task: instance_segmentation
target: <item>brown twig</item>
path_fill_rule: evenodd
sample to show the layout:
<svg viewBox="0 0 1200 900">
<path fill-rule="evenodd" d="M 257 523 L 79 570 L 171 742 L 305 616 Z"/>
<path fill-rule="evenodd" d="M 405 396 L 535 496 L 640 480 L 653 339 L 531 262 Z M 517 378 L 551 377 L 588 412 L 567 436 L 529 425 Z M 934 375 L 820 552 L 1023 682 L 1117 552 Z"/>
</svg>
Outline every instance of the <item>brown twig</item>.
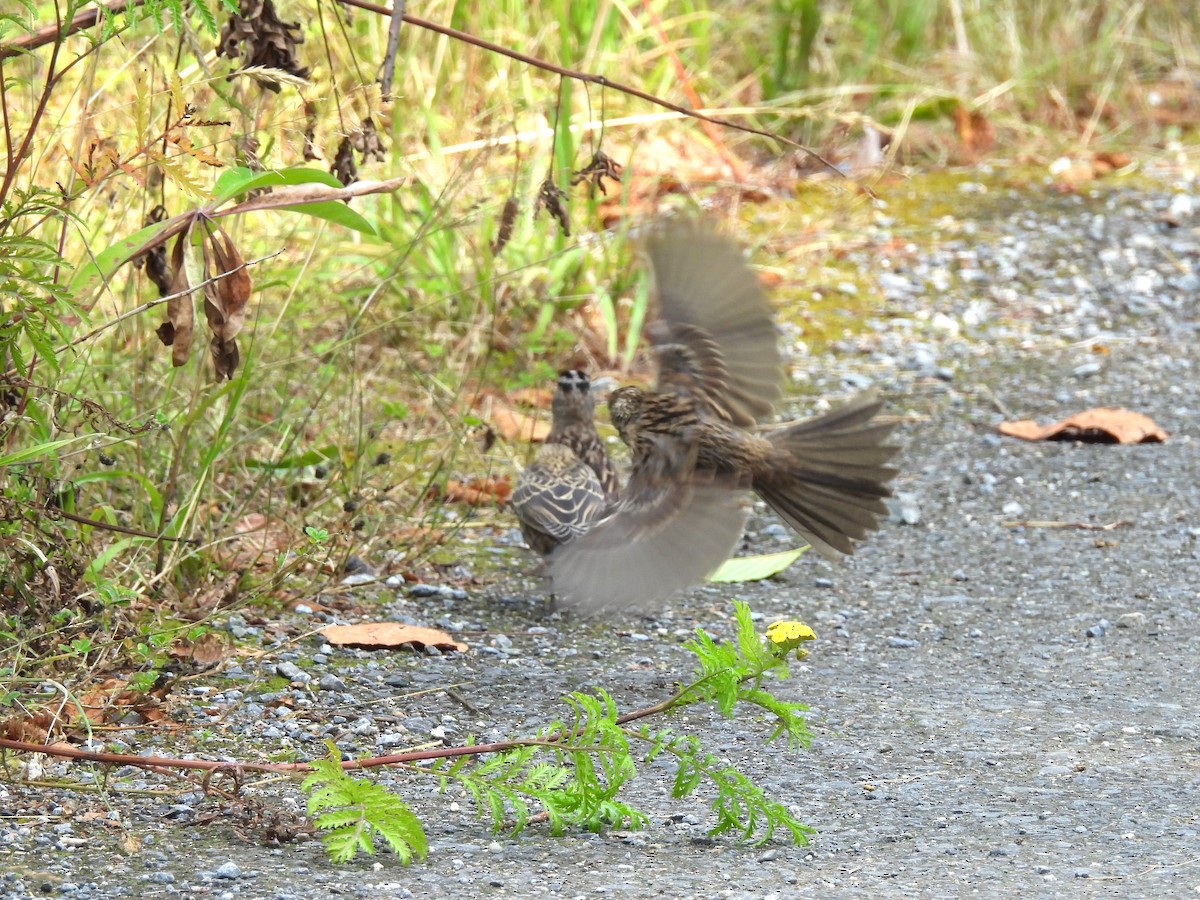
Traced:
<svg viewBox="0 0 1200 900">
<path fill-rule="evenodd" d="M 132 536 L 142 537 L 158 541 L 168 541 L 198 545 L 202 542 L 198 539 L 155 534 L 136 529 L 87 518 L 59 509 L 51 510 L 52 514 L 78 523 L 102 529 Z"/>
<path fill-rule="evenodd" d="M 1079 522 L 1036 520 L 1027 520 L 1025 521 L 1014 521 L 1002 523 L 1003 527 L 1010 528 L 1022 527 L 1029 528 L 1064 529 L 1069 529 L 1099 531 L 1110 531 L 1123 527 L 1134 526 L 1134 522 L 1130 520 L 1119 520 L 1103 525 Z"/>
<path fill-rule="evenodd" d="M 0 748 L 20 752 L 41 753 L 57 757 L 121 766 L 134 766 L 139 768 L 192 769 L 208 771 L 265 772 L 285 774 L 301 774 L 313 771 L 311 763 L 265 763 L 155 757 L 84 750 L 64 743 L 42 744 L 0 737 Z M 378 757 L 341 761 L 342 770 L 353 770 L 414 763 L 419 761 L 506 752 L 522 747 L 535 746 L 564 747 L 582 731 L 573 729 L 546 738 L 513 740 L 453 747 L 442 747 Z M 694 692 L 695 684 L 678 691 L 659 703 L 627 713 L 616 718 L 615 724 L 622 725 L 667 711 Z"/>
</svg>

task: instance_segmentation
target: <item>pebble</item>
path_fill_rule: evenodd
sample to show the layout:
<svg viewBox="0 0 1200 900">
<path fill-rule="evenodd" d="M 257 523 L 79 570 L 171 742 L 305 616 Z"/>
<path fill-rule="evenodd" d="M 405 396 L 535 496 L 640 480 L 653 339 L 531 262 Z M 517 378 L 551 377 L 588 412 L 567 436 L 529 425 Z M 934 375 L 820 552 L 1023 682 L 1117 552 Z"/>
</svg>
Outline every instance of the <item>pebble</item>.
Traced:
<svg viewBox="0 0 1200 900">
<path fill-rule="evenodd" d="M 1088 638 L 1095 638 L 1105 636 L 1112 624 L 1106 619 L 1100 619 L 1098 622 L 1087 629 L 1086 634 Z"/>
<path fill-rule="evenodd" d="M 303 670 L 293 662 L 282 662 L 275 665 L 275 673 L 294 682 L 308 683 L 312 680 L 312 676 Z"/>
<path fill-rule="evenodd" d="M 921 520 L 921 506 L 918 498 L 913 492 L 897 491 L 892 498 L 888 499 L 887 503 L 889 510 L 888 520 L 892 522 L 911 526 L 919 524 Z"/>
<path fill-rule="evenodd" d="M 319 689 L 325 691 L 346 691 L 346 685 L 344 681 L 339 677 L 330 673 L 326 673 L 319 678 L 318 685 Z"/>
</svg>

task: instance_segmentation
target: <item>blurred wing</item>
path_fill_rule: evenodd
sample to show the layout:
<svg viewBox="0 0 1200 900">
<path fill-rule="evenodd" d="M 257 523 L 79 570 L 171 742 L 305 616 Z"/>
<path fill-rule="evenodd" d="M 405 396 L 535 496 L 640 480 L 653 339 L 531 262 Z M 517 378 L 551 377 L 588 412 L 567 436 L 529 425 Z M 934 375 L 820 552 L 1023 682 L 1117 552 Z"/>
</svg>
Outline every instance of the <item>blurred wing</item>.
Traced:
<svg viewBox="0 0 1200 900">
<path fill-rule="evenodd" d="M 632 480 L 629 493 L 612 514 L 597 522 L 589 532 L 553 553 L 548 564 L 556 595 L 563 605 L 588 614 L 631 607 L 645 608 L 660 602 L 678 591 L 702 581 L 731 555 L 742 535 L 748 512 L 740 493 L 720 484 L 672 482 L 648 492 Z"/>
<path fill-rule="evenodd" d="M 522 472 L 513 491 L 511 503 L 518 517 L 525 523 L 562 543 L 568 542 L 587 531 L 590 525 L 605 509 L 604 491 L 592 471 L 581 463 L 567 471 L 548 476 L 538 470 L 536 464 Z"/>
<path fill-rule="evenodd" d="M 778 335 L 766 294 L 737 244 L 692 221 L 670 222 L 647 240 L 646 247 L 653 268 L 659 301 L 659 318 L 648 325 L 647 331 L 659 359 L 658 392 L 679 391 L 697 396 L 727 420 L 744 427 L 769 414 L 780 396 L 783 367 L 777 344 Z"/>
</svg>

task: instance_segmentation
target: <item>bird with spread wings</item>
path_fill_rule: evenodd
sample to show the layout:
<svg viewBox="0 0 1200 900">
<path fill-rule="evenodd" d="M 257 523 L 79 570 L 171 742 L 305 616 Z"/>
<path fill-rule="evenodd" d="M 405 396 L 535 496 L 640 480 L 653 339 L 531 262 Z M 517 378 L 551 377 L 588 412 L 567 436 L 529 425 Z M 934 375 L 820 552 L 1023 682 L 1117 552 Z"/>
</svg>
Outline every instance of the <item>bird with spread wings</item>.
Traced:
<svg viewBox="0 0 1200 900">
<path fill-rule="evenodd" d="M 853 551 L 853 542 L 878 527 L 896 470 L 885 465 L 898 449 L 885 443 L 894 426 L 873 421 L 882 403 L 869 392 L 830 413 L 760 434 L 756 426 L 776 409 L 784 373 L 773 315 L 764 290 L 736 244 L 699 223 L 681 222 L 660 227 L 646 243 L 657 291 L 658 313 L 645 329 L 657 361 L 657 377 L 652 391 L 623 386 L 608 398 L 613 425 L 631 450 L 631 472 L 618 502 L 552 553 L 548 563 L 556 595 L 565 605 L 588 612 L 651 605 L 711 574 L 737 548 L 748 514 L 745 491 L 751 488 L 819 551 L 830 556 Z"/>
</svg>

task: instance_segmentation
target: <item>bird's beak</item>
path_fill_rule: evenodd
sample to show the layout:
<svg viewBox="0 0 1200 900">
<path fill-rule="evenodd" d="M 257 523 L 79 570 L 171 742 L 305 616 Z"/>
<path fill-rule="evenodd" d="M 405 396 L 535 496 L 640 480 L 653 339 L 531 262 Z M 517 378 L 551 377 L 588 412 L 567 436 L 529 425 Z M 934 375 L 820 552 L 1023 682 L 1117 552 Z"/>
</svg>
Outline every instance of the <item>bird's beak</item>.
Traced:
<svg viewBox="0 0 1200 900">
<path fill-rule="evenodd" d="M 611 376 L 604 376 L 591 382 L 590 392 L 596 399 L 602 401 L 606 400 L 611 393 L 619 387 L 619 383 L 617 379 Z"/>
</svg>

